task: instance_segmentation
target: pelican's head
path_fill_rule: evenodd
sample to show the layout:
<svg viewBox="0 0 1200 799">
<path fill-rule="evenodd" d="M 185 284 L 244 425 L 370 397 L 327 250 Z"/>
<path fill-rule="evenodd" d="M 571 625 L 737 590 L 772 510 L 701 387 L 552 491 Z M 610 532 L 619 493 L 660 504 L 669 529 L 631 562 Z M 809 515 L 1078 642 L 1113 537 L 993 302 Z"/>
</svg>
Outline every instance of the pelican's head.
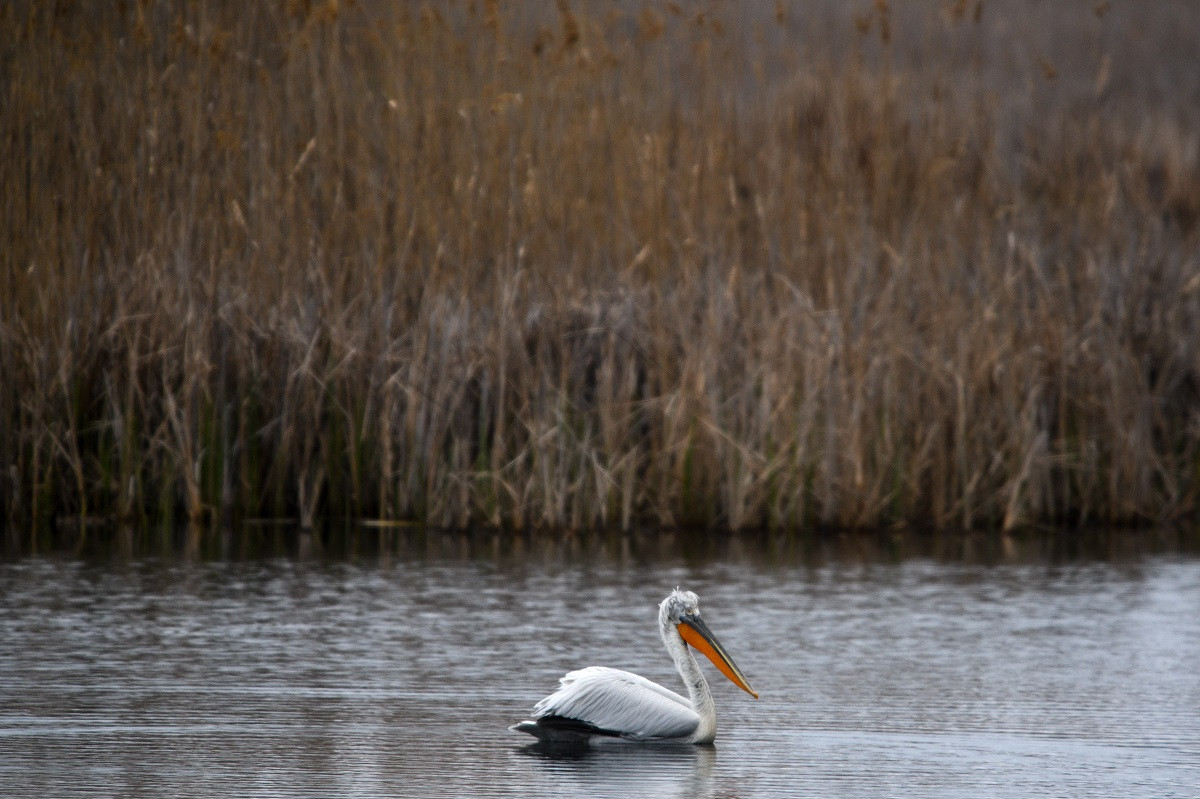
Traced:
<svg viewBox="0 0 1200 799">
<path fill-rule="evenodd" d="M 665 636 L 673 627 L 685 643 L 703 654 L 733 683 L 757 699 L 758 695 L 750 685 L 738 667 L 700 617 L 699 600 L 695 593 L 677 588 L 660 603 L 659 620 Z"/>
</svg>

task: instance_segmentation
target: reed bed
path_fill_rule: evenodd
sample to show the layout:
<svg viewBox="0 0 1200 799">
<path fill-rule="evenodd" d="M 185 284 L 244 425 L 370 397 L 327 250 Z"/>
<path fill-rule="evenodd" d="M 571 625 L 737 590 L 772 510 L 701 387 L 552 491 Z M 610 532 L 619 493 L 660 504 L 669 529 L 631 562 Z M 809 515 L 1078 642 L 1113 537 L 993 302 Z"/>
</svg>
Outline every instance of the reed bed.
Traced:
<svg viewBox="0 0 1200 799">
<path fill-rule="evenodd" d="M 680 525 L 781 529 L 918 524 L 950 529 L 1193 519 L 1200 500 L 1200 194 L 1200 34 L 1190 2 L 1094 3 L 634 3 L 146 2 L 3 4 L 0 22 L 0 508 L 12 531 L 65 517 L 161 521 L 290 517 L 309 525 L 333 517 L 405 520 L 443 527 L 575 528 Z"/>
</svg>

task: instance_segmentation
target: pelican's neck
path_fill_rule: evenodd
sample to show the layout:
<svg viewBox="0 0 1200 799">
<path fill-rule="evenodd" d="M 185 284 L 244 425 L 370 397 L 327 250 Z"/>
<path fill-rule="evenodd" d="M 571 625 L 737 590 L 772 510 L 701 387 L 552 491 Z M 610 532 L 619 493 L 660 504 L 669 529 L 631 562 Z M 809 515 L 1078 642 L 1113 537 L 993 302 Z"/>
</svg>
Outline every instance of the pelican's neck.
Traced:
<svg viewBox="0 0 1200 799">
<path fill-rule="evenodd" d="M 674 661 L 676 667 L 687 688 L 689 698 L 693 709 L 699 715 L 700 723 L 690 740 L 695 743 L 710 743 L 715 739 L 716 729 L 716 719 L 715 706 L 710 688 L 689 648 L 682 638 L 675 625 L 664 619 L 661 624 L 661 632 L 663 640 Z"/>
</svg>

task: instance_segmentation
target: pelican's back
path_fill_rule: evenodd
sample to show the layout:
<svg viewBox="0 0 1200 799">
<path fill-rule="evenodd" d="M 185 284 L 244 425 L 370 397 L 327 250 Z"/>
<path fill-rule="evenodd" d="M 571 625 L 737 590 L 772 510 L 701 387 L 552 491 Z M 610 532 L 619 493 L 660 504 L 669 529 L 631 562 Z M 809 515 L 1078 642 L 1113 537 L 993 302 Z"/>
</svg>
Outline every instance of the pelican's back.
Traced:
<svg viewBox="0 0 1200 799">
<path fill-rule="evenodd" d="M 636 674 L 606 667 L 589 667 L 567 673 L 561 680 L 559 689 L 536 704 L 533 715 L 535 720 L 514 725 L 511 729 L 528 733 L 544 740 L 576 739 L 582 736 L 605 735 L 639 740 L 658 739 L 686 739 L 698 729 L 701 720 L 687 699 Z"/>
</svg>

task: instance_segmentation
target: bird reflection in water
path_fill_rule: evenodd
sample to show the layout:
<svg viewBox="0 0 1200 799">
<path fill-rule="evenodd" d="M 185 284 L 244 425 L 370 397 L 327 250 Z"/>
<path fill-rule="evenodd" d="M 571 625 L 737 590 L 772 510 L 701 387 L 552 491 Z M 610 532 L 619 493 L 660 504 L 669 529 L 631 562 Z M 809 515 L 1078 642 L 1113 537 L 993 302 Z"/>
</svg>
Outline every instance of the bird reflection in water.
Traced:
<svg viewBox="0 0 1200 799">
<path fill-rule="evenodd" d="M 515 752 L 531 758 L 552 777 L 571 783 L 573 791 L 577 790 L 590 795 L 640 795 L 706 797 L 714 795 L 713 776 L 717 760 L 717 746 L 668 742 L 638 743 L 618 740 L 593 738 L 590 742 L 538 742 L 516 748 Z"/>
</svg>

